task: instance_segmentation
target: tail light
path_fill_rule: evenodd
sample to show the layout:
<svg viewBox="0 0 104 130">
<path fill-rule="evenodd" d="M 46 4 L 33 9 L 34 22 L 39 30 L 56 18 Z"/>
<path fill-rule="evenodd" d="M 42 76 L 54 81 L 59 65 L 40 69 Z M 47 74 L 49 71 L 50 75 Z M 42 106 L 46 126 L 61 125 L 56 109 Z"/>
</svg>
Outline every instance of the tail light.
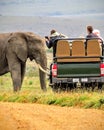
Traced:
<svg viewBox="0 0 104 130">
<path fill-rule="evenodd" d="M 101 76 L 104 76 L 104 63 L 101 63 L 100 66 Z"/>
<path fill-rule="evenodd" d="M 57 64 L 53 64 L 52 67 L 52 76 L 55 77 L 57 76 Z"/>
</svg>

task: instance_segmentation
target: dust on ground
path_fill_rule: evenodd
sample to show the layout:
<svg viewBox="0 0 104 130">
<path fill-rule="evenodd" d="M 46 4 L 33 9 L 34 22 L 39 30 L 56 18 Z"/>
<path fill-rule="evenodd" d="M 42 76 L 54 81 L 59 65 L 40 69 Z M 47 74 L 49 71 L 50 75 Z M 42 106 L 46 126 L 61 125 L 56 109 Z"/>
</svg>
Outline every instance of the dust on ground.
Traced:
<svg viewBox="0 0 104 130">
<path fill-rule="evenodd" d="M 72 108 L 66 107 L 52 106 L 37 104 L 32 104 L 24 103 L 26 104 L 20 103 L 6 103 L 0 102 L 0 130 L 104 130 L 104 111 L 100 110 L 92 109 L 82 109 Z"/>
</svg>

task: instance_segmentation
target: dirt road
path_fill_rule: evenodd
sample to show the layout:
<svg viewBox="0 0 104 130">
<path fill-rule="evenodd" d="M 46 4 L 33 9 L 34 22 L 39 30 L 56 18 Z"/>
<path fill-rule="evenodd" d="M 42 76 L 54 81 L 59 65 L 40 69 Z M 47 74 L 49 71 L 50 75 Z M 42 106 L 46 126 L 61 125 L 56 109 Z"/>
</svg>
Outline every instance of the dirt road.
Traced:
<svg viewBox="0 0 104 130">
<path fill-rule="evenodd" d="M 104 111 L 92 109 L 79 109 L 64 107 L 52 106 L 36 104 L 28 104 L 10 103 L 4 103 L 0 102 L 0 130 L 104 130 Z"/>
</svg>

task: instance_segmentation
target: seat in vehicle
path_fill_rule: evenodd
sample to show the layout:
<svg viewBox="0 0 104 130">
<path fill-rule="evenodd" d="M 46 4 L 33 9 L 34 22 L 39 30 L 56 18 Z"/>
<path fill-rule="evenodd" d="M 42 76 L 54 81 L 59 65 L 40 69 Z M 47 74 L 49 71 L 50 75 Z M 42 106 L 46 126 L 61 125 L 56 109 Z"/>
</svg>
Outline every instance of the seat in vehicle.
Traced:
<svg viewBox="0 0 104 130">
<path fill-rule="evenodd" d="M 84 59 L 85 53 L 85 48 L 84 41 L 80 40 L 76 40 L 72 42 L 72 57 L 71 61 L 74 62 L 81 62 L 85 61 L 85 57 Z"/>
<path fill-rule="evenodd" d="M 57 62 L 68 62 L 71 60 L 68 58 L 70 55 L 70 49 L 69 42 L 66 40 L 60 40 L 57 42 L 56 53 L 56 57 L 58 57 L 60 58 L 57 58 Z M 64 58 L 61 58 L 59 57 L 63 57 Z"/>
<path fill-rule="evenodd" d="M 87 43 L 87 56 L 91 57 L 89 56 L 96 56 L 92 58 L 87 58 L 87 61 L 90 61 L 88 62 L 93 61 L 100 61 L 101 51 L 99 41 L 94 39 L 95 40 L 88 40 Z"/>
</svg>

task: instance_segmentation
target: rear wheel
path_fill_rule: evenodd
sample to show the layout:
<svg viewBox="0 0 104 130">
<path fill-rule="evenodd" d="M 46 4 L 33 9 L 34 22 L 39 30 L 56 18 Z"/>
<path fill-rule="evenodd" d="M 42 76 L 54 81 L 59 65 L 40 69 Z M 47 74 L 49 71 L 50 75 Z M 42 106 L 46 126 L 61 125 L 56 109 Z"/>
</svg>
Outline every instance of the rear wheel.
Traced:
<svg viewBox="0 0 104 130">
<path fill-rule="evenodd" d="M 59 85 L 57 84 L 52 85 L 54 86 L 50 86 L 52 87 L 52 91 L 58 93 L 59 89 Z"/>
<path fill-rule="evenodd" d="M 99 89 L 102 93 L 103 86 L 104 84 L 102 83 L 98 83 L 98 91 Z"/>
<path fill-rule="evenodd" d="M 76 89 L 76 84 L 70 83 L 71 84 L 63 83 L 59 83 L 57 84 L 58 83 L 54 84 L 52 87 L 51 85 L 53 92 L 65 92 L 66 91 L 67 92 L 72 91 Z"/>
</svg>

